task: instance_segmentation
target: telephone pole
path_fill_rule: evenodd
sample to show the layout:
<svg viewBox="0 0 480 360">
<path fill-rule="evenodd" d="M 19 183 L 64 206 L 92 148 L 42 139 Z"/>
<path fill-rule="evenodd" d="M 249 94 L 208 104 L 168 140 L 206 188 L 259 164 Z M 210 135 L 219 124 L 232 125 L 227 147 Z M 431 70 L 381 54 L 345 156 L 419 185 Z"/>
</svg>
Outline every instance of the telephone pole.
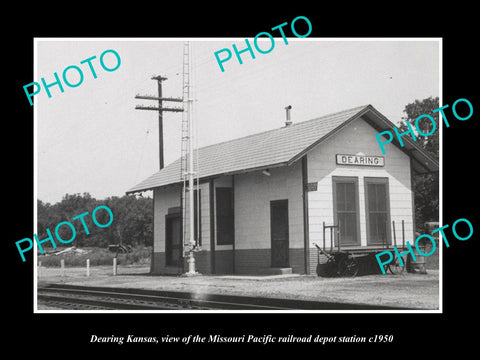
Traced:
<svg viewBox="0 0 480 360">
<path fill-rule="evenodd" d="M 152 106 L 147 106 L 137 105 L 134 109 L 143 110 L 149 110 L 158 111 L 159 115 L 159 163 L 160 171 L 164 166 L 164 160 L 163 137 L 163 111 L 172 112 L 184 112 L 183 108 L 175 108 L 163 107 L 163 101 L 179 102 L 183 102 L 183 98 L 168 98 L 162 97 L 162 81 L 167 80 L 167 77 L 158 76 L 154 76 L 150 79 L 158 81 L 158 96 L 142 95 L 136 95 L 135 99 L 158 100 L 158 107 Z"/>
</svg>

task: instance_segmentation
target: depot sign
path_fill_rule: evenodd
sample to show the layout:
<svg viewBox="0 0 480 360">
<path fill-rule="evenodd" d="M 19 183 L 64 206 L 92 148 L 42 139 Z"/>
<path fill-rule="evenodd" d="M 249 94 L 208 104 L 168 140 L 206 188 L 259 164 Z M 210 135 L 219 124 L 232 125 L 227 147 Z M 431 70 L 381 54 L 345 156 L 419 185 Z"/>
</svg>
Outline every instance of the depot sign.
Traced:
<svg viewBox="0 0 480 360">
<path fill-rule="evenodd" d="M 339 165 L 346 165 L 369 166 L 373 166 L 382 167 L 385 165 L 384 156 L 374 156 L 356 155 L 352 155 L 336 154 L 336 163 Z"/>
</svg>

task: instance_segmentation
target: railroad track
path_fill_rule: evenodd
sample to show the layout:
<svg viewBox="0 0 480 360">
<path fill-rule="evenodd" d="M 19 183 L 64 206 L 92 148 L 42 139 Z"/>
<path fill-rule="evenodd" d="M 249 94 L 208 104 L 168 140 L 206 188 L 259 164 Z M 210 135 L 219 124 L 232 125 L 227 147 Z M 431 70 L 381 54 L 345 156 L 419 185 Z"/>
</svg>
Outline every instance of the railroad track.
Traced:
<svg viewBox="0 0 480 360">
<path fill-rule="evenodd" d="M 71 310 L 211 310 L 385 310 L 397 309 L 408 310 L 404 308 L 361 304 L 354 304 L 271 298 L 229 295 L 201 294 L 183 292 L 150 290 L 127 288 L 90 287 L 61 284 L 50 284 L 37 288 L 38 303 Z"/>
</svg>

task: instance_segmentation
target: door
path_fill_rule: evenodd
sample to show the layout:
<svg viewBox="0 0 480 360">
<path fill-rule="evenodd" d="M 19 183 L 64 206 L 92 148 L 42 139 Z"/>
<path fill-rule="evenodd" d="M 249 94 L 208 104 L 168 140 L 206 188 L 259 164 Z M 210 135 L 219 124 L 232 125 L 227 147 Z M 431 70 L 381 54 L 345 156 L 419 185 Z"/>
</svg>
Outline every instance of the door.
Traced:
<svg viewBox="0 0 480 360">
<path fill-rule="evenodd" d="M 271 267 L 289 267 L 289 230 L 288 207 L 288 200 L 278 200 L 270 202 L 271 232 Z"/>
<path fill-rule="evenodd" d="M 182 245 L 181 226 L 181 216 L 178 214 L 166 215 L 166 265 L 171 266 L 182 266 L 183 262 L 183 255 L 182 253 L 183 249 Z"/>
</svg>

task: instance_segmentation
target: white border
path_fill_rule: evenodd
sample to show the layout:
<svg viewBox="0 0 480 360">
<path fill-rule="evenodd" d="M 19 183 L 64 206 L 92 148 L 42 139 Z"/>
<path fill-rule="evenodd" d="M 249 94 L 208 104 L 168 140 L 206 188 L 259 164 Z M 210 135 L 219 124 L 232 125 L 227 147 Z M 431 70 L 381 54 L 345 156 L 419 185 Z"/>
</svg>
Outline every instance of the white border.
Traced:
<svg viewBox="0 0 480 360">
<path fill-rule="evenodd" d="M 443 313 L 443 246 L 439 246 L 439 309 L 429 310 L 252 310 L 128 310 L 38 310 L 37 295 L 37 282 L 38 278 L 37 265 L 37 252 L 35 247 L 33 259 L 34 263 L 34 287 L 33 295 L 34 313 L 65 314 L 78 314 L 91 313 L 112 314 L 116 313 L 127 314 L 163 313 L 170 314 L 194 314 L 201 313 L 205 314 L 228 313 L 246 313 L 289 314 L 293 313 L 300 314 L 309 314 L 328 313 L 347 314 L 370 313 L 390 314 L 394 313 L 433 314 Z M 37 66 L 37 47 L 39 42 L 44 41 L 133 41 L 137 42 L 148 41 L 161 41 L 165 42 L 174 41 L 231 41 L 244 40 L 244 38 L 235 37 L 217 38 L 186 38 L 182 37 L 176 38 L 87 38 L 83 37 L 59 38 L 33 38 L 34 54 L 34 79 L 38 79 Z M 407 41 L 411 42 L 418 41 L 437 41 L 439 45 L 439 104 L 443 107 L 443 38 L 437 37 L 406 38 L 402 37 L 378 38 L 374 37 L 370 38 L 293 38 L 287 37 L 288 41 L 361 41 Z M 37 234 L 37 126 L 37 105 L 40 98 L 36 97 L 34 103 L 34 188 L 34 233 Z M 439 157 L 440 170 L 439 175 L 439 224 L 443 227 L 443 198 L 442 194 L 443 186 L 443 126 L 439 126 L 440 130 Z"/>
</svg>

